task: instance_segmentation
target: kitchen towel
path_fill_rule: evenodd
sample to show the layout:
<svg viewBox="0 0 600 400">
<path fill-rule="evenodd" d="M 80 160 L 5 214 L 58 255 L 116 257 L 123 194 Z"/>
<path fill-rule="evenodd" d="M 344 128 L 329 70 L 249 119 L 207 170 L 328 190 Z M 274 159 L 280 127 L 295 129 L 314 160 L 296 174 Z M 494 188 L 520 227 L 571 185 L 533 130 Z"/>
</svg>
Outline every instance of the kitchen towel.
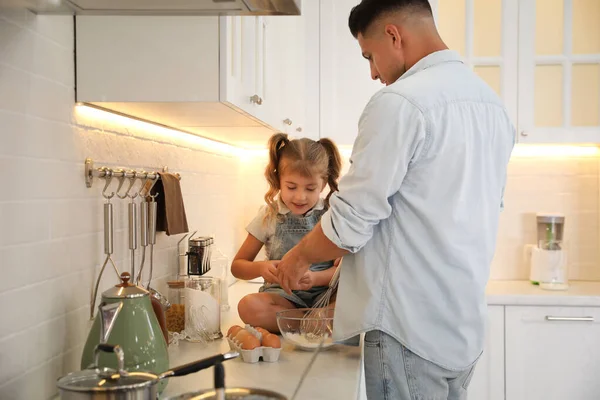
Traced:
<svg viewBox="0 0 600 400">
<path fill-rule="evenodd" d="M 157 231 L 165 231 L 167 235 L 172 235 L 189 232 L 179 178 L 174 174 L 162 172 L 158 181 L 152 189 L 152 194 L 160 194 L 156 197 L 157 207 Z"/>
</svg>

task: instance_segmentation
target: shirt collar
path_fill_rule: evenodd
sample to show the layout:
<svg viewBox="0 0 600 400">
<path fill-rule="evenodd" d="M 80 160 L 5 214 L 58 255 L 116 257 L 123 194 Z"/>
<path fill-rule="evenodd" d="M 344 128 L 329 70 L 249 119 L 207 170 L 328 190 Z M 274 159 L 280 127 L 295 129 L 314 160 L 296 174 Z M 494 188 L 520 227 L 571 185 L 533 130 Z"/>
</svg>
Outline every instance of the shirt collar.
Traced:
<svg viewBox="0 0 600 400">
<path fill-rule="evenodd" d="M 407 78 L 413 75 L 422 70 L 444 63 L 452 62 L 456 62 L 463 63 L 463 62 L 460 56 L 456 51 L 448 50 L 441 50 L 432 53 L 426 56 L 421 59 L 416 63 L 397 80 L 401 80 Z"/>
<path fill-rule="evenodd" d="M 325 208 L 325 204 L 324 200 L 320 198 L 314 207 L 305 214 L 305 216 L 310 216 L 313 212 L 314 211 L 318 210 L 322 210 Z M 291 212 L 288 207 L 284 204 L 282 200 L 278 197 L 277 199 L 278 207 L 279 208 L 278 213 L 284 215 L 288 214 Z"/>
</svg>

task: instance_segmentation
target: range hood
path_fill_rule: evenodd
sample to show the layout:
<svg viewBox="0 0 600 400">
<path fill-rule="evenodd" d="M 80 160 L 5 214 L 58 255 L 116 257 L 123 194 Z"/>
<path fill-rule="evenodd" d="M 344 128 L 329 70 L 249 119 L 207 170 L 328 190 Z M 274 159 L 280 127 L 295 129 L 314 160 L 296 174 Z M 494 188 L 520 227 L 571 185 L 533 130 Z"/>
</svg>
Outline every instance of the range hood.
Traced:
<svg viewBox="0 0 600 400">
<path fill-rule="evenodd" d="M 300 15 L 300 0 L 0 0 L 0 9 L 4 6 L 26 8 L 38 14 L 66 14 L 89 15 L 200 15 L 206 16 L 225 15 Z"/>
</svg>

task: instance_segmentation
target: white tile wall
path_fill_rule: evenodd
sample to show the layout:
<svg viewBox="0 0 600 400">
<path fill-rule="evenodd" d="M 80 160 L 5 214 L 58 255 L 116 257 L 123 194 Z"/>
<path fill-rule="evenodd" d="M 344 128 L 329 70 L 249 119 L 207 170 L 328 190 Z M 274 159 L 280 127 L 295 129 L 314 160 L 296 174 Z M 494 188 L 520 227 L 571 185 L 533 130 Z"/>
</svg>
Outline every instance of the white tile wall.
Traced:
<svg viewBox="0 0 600 400">
<path fill-rule="evenodd" d="M 505 193 L 505 208 L 501 215 L 499 228 L 496 254 L 491 267 L 490 279 L 505 280 L 529 279 L 529 263 L 524 257 L 524 246 L 529 243 L 534 244 L 537 236 L 535 213 L 557 213 L 566 215 L 566 226 L 565 237 L 567 241 L 569 256 L 570 280 L 600 280 L 600 252 L 599 200 L 600 156 L 572 157 L 528 157 L 518 156 L 509 162 L 507 187 Z M 254 181 L 253 185 L 259 192 L 254 198 L 262 196 L 266 190 L 264 182 L 259 180 L 267 161 L 266 157 L 260 159 L 256 158 L 244 170 L 248 177 L 245 182 Z M 243 211 L 247 221 L 252 218 L 261 200 L 248 204 Z M 347 173 L 349 162 L 345 153 L 342 172 Z M 242 230 L 239 235 L 245 236 Z"/>
<path fill-rule="evenodd" d="M 566 157 L 537 158 L 513 158 L 509 165 L 509 174 L 505 197 L 505 209 L 501 216 L 496 252 L 491 271 L 491 279 L 528 279 L 529 270 L 524 253 L 524 245 L 528 243 L 535 244 L 537 236 L 536 229 L 536 213 L 557 213 L 566 215 L 565 236 L 569 257 L 570 278 L 581 280 L 600 280 L 599 227 L 598 221 L 599 197 L 599 159 L 595 157 L 570 158 Z"/>
<path fill-rule="evenodd" d="M 0 303 L 2 305 L 0 331 L 0 399 L 45 399 L 55 394 L 55 379 L 67 372 L 78 369 L 83 345 L 89 329 L 88 319 L 90 291 L 104 257 L 103 250 L 101 181 L 97 180 L 91 189 L 86 188 L 83 176 L 83 160 L 89 156 L 101 165 L 152 170 L 167 164 L 172 171 L 181 173 L 184 198 L 190 227 L 204 234 L 215 234 L 218 245 L 229 257 L 235 252 L 243 225 L 243 210 L 255 195 L 257 206 L 261 197 L 250 184 L 246 190 L 240 171 L 241 163 L 237 155 L 221 152 L 191 140 L 187 142 L 141 126 L 128 126 L 74 112 L 72 16 L 35 16 L 25 11 L 0 11 L 0 169 L 3 173 L 0 194 Z M 155 286 L 160 290 L 177 264 L 176 242 L 179 238 L 158 234 L 155 256 Z M 130 261 L 126 235 L 127 219 L 125 203 L 115 199 L 115 260 L 121 270 L 129 269 Z M 107 268 L 102 290 L 114 283 L 114 273 Z M 244 206 L 238 205 L 237 197 L 245 193 Z"/>
<path fill-rule="evenodd" d="M 245 236 L 243 228 L 261 204 L 266 185 L 262 175 L 266 159 L 228 155 L 192 141 L 160 134 L 149 128 L 130 126 L 73 113 L 72 17 L 35 16 L 25 11 L 0 11 L 0 169 L 3 173 L 0 194 L 0 377 L 0 399 L 43 399 L 54 395 L 56 377 L 78 368 L 83 344 L 88 332 L 89 292 L 103 258 L 101 185 L 97 181 L 92 189 L 85 188 L 83 177 L 83 160 L 88 156 L 107 166 L 151 169 L 164 165 L 183 175 L 182 183 L 190 227 L 206 234 L 215 234 L 220 248 L 231 257 Z M 535 212 L 563 212 L 567 217 L 567 231 L 572 261 L 571 278 L 600 280 L 598 245 L 598 173 L 598 158 L 519 158 L 510 163 L 505 210 L 501 218 L 497 253 L 491 273 L 493 279 L 525 279 L 528 271 L 522 256 L 523 245 L 535 239 Z M 157 241 L 154 285 L 161 289 L 167 276 L 176 266 L 176 238 L 160 233 Z M 126 235 L 126 211 L 123 202 L 115 201 L 115 258 L 120 269 L 129 267 Z M 106 272 L 103 289 L 112 284 L 111 270 Z"/>
</svg>

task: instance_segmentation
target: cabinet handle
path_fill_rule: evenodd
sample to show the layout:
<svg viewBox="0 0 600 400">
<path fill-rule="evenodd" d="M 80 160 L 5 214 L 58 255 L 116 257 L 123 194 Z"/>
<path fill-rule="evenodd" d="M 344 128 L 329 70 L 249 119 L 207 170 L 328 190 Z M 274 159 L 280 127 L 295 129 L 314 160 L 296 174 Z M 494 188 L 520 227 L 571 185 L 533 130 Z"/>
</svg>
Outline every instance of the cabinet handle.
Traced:
<svg viewBox="0 0 600 400">
<path fill-rule="evenodd" d="M 520 134 L 521 136 L 526 137 L 530 134 L 526 131 L 521 131 Z"/>
<path fill-rule="evenodd" d="M 289 126 L 291 126 L 293 122 L 292 121 L 291 119 L 287 118 L 284 121 L 283 119 L 283 123 Z"/>
<path fill-rule="evenodd" d="M 299 127 L 297 128 L 296 129 L 297 132 L 302 132 L 303 128 L 302 130 L 302 127 Z"/>
<path fill-rule="evenodd" d="M 551 316 L 547 316 L 544 318 L 548 321 L 566 321 L 570 322 L 574 321 L 579 322 L 594 322 L 594 317 L 590 316 L 582 317 L 563 317 Z"/>
<path fill-rule="evenodd" d="M 259 96 L 255 94 L 256 95 L 251 96 L 250 99 L 251 102 L 256 104 L 260 106 L 261 104 L 262 106 L 263 99 Z"/>
</svg>

